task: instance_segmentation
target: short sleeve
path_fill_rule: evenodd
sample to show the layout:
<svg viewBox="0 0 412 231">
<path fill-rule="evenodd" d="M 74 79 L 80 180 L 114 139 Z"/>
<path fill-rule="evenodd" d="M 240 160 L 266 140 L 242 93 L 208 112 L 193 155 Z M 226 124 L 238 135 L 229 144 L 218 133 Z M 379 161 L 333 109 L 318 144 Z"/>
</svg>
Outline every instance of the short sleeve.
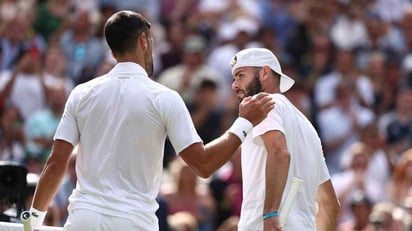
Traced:
<svg viewBox="0 0 412 231">
<path fill-rule="evenodd" d="M 319 181 L 320 183 L 324 183 L 325 182 L 331 178 L 330 175 L 329 171 L 327 167 L 324 155 L 318 155 L 320 156 L 319 159 L 320 166 L 319 171 Z"/>
<path fill-rule="evenodd" d="M 167 133 L 168 137 L 176 152 L 179 153 L 186 148 L 194 143 L 202 142 L 196 130 L 189 112 L 182 98 L 178 94 L 178 93 L 173 91 L 172 94 L 168 94 L 167 97 L 162 97 L 160 102 L 164 107 L 162 114 L 166 125 Z"/>
<path fill-rule="evenodd" d="M 80 133 L 79 132 L 76 117 L 76 106 L 78 102 L 77 96 L 75 90 L 73 90 L 67 100 L 63 114 L 56 131 L 54 138 L 54 140 L 60 139 L 66 141 L 70 143 L 74 146 L 79 142 Z"/>
<path fill-rule="evenodd" d="M 253 142 L 257 145 L 263 146 L 264 144 L 262 139 L 261 136 L 262 135 L 270 131 L 274 131 L 276 130 L 281 131 L 284 135 L 284 128 L 283 121 L 280 115 L 275 106 L 275 107 L 276 108 L 269 112 L 268 116 L 260 123 L 253 128 L 252 130 Z"/>
</svg>

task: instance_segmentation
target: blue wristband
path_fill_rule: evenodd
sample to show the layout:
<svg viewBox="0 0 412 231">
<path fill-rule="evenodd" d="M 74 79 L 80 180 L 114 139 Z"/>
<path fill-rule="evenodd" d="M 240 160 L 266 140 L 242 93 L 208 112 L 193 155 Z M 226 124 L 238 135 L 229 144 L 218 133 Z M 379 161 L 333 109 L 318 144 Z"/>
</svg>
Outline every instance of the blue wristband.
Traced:
<svg viewBox="0 0 412 231">
<path fill-rule="evenodd" d="M 263 220 L 273 217 L 278 217 L 279 216 L 278 212 L 267 212 L 269 213 L 265 213 L 263 216 Z"/>
</svg>

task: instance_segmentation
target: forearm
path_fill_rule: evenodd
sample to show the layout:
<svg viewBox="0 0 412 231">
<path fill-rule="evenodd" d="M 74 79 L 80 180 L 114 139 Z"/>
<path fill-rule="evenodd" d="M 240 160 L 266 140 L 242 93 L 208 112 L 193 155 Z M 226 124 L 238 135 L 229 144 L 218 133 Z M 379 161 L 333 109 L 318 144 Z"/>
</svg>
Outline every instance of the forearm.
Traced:
<svg viewBox="0 0 412 231">
<path fill-rule="evenodd" d="M 330 180 L 328 180 L 320 185 L 318 189 L 316 202 L 318 206 L 318 210 L 316 214 L 316 222 L 318 231 L 331 231 L 335 230 L 337 221 L 340 211 L 340 203 L 336 196 L 333 186 Z"/>
<path fill-rule="evenodd" d="M 35 194 L 33 200 L 32 206 L 38 210 L 43 211 L 47 211 L 49 205 L 53 199 L 58 190 L 63 179 L 67 168 L 67 163 L 62 163 L 50 162 L 48 161 L 44 168 L 37 186 Z"/>
<path fill-rule="evenodd" d="M 191 153 L 186 154 L 187 150 L 183 151 L 180 155 L 189 165 L 195 172 L 198 175 L 202 177 L 207 178 L 229 160 L 239 147 L 241 143 L 238 137 L 228 132 L 226 132 L 221 136 L 205 145 L 206 146 L 201 145 L 200 150 L 199 149 L 195 151 L 194 150 L 195 154 Z M 195 144 L 191 146 L 193 146 L 197 148 L 199 145 Z M 188 160 L 187 156 L 191 156 Z M 189 150 L 193 150 L 192 148 Z"/>
<path fill-rule="evenodd" d="M 248 133 L 252 128 L 252 124 L 247 120 L 243 118 L 238 118 L 228 130 L 224 134 L 212 141 L 205 145 L 198 143 L 193 144 L 179 153 L 183 159 L 192 169 L 198 176 L 206 178 L 208 177 L 229 160 L 239 147 L 241 143 Z"/>
<path fill-rule="evenodd" d="M 336 227 L 336 222 L 338 215 L 337 213 L 333 213 L 332 210 L 329 212 L 320 206 L 318 207 L 320 207 L 316 215 L 316 219 L 317 231 L 334 231 Z"/>
<path fill-rule="evenodd" d="M 266 164 L 266 193 L 263 213 L 271 212 L 276 211 L 278 213 L 281 200 L 286 183 L 287 179 L 290 160 L 290 156 L 288 152 L 284 152 L 280 153 L 268 153 Z"/>
</svg>

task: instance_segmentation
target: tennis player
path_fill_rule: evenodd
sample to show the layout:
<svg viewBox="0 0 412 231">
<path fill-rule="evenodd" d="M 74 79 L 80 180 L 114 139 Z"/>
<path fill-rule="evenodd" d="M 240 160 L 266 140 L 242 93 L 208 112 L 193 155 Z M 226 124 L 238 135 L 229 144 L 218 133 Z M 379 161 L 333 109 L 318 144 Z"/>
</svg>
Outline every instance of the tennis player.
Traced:
<svg viewBox="0 0 412 231">
<path fill-rule="evenodd" d="M 131 11 L 119 11 L 109 18 L 105 25 L 104 31 L 105 37 L 114 57 L 118 62 L 112 70 L 106 74 L 76 87 L 71 93 L 66 103 L 66 107 L 54 137 L 53 149 L 41 175 L 30 211 L 32 216 L 32 227 L 36 230 L 42 225 L 47 208 L 57 191 L 65 173 L 73 147 L 78 144 L 78 152 L 76 164 L 77 185 L 69 199 L 69 214 L 64 229 L 70 231 L 119 230 L 154 231 L 158 230 L 158 222 L 155 212 L 158 207 L 156 199 L 161 183 L 164 143 L 167 135 L 175 150 L 199 176 L 208 177 L 228 160 L 235 152 L 252 126 L 262 121 L 274 106 L 272 99 L 267 93 L 243 100 L 239 107 L 239 117 L 228 131 L 218 138 L 205 146 L 197 133 L 183 101 L 177 93 L 148 78 L 153 72 L 152 46 L 153 40 L 149 22 L 139 14 Z"/>
<path fill-rule="evenodd" d="M 250 48 L 238 52 L 233 58 L 231 63 L 233 78 L 232 88 L 240 99 L 262 92 L 270 93 L 277 105 L 263 121 L 252 129 L 242 145 L 241 156 L 243 184 L 243 198 L 240 221 L 238 225 L 239 231 L 272 230 L 302 231 L 327 230 L 335 230 L 335 225 L 340 206 L 331 183 L 330 176 L 325 161 L 319 136 L 307 118 L 282 94 L 293 86 L 294 80 L 283 73 L 276 57 L 270 50 L 262 48 Z M 297 178 L 302 183 L 290 208 L 289 218 L 282 227 L 279 217 L 283 203 L 292 187 L 293 178 Z M 319 206 L 317 212 L 316 200 Z"/>
</svg>

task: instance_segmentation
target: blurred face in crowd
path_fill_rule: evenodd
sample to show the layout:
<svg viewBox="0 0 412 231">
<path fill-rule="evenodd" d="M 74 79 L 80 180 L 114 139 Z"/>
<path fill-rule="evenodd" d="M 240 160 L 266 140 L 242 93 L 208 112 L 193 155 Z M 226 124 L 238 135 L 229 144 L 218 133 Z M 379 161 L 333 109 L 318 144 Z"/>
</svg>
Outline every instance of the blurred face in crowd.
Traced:
<svg viewBox="0 0 412 231">
<path fill-rule="evenodd" d="M 14 20 L 9 21 L 6 27 L 5 34 L 9 40 L 13 45 L 17 45 L 23 41 L 25 37 L 25 34 L 27 30 L 28 26 L 24 21 L 18 18 L 12 19 Z"/>
<path fill-rule="evenodd" d="M 401 92 L 398 93 L 398 96 L 396 100 L 396 105 L 397 109 L 403 113 L 410 114 L 412 115 L 412 89 L 402 89 Z"/>
<path fill-rule="evenodd" d="M 73 24 L 73 29 L 75 33 L 85 34 L 89 33 L 91 25 L 89 13 L 85 10 L 78 10 L 75 14 Z"/>
<path fill-rule="evenodd" d="M 347 73 L 353 70 L 354 64 L 353 55 L 348 51 L 341 51 L 338 53 L 336 67 L 340 73 Z"/>
<path fill-rule="evenodd" d="M 50 47 L 45 55 L 45 70 L 50 73 L 56 76 L 56 77 L 60 77 L 64 76 L 66 69 L 66 61 L 65 57 L 59 47 Z"/>
<path fill-rule="evenodd" d="M 354 170 L 365 171 L 368 165 L 368 157 L 366 153 L 365 153 L 360 152 L 354 155 L 352 162 L 352 167 Z"/>
<path fill-rule="evenodd" d="M 33 48 L 25 52 L 19 61 L 18 66 L 19 64 L 20 71 L 27 74 L 33 74 L 37 73 L 40 69 L 42 64 L 42 58 L 40 53 L 37 49 Z"/>
<path fill-rule="evenodd" d="M 50 88 L 49 103 L 52 110 L 54 112 L 59 115 L 62 114 L 65 106 L 65 103 L 67 99 L 67 93 L 65 88 L 63 84 L 60 84 Z"/>
</svg>

